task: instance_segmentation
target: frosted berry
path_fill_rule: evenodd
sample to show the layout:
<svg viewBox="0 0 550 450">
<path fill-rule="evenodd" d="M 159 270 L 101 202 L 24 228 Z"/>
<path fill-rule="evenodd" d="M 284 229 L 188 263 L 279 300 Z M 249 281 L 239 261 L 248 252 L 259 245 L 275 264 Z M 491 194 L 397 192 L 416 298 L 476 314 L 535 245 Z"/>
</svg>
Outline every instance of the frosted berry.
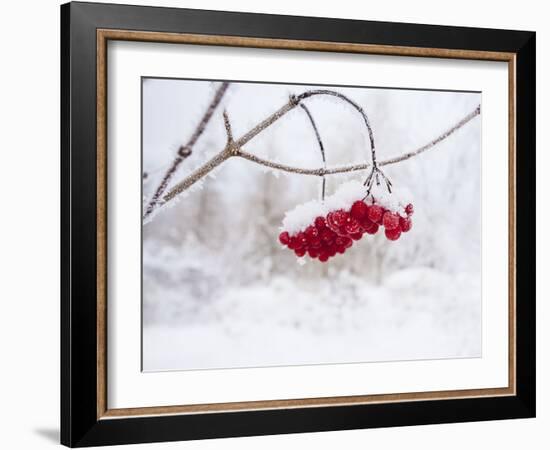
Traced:
<svg viewBox="0 0 550 450">
<path fill-rule="evenodd" d="M 290 243 L 290 236 L 288 232 L 284 231 L 285 232 L 280 233 L 279 238 L 280 243 L 286 246 Z"/>
<path fill-rule="evenodd" d="M 382 218 L 384 211 L 382 207 L 378 205 L 373 205 L 369 207 L 368 212 L 368 217 L 371 222 L 378 223 Z"/>
<path fill-rule="evenodd" d="M 309 247 L 312 248 L 318 249 L 319 248 L 322 246 L 322 242 L 320 237 L 316 237 L 309 240 Z"/>
<path fill-rule="evenodd" d="M 305 231 L 305 234 L 309 242 L 310 241 L 311 243 L 311 240 L 318 237 L 319 235 L 319 231 L 315 226 L 311 226 L 311 225 L 307 227 Z"/>
<path fill-rule="evenodd" d="M 336 234 L 332 231 L 330 229 L 326 229 L 322 231 L 321 236 L 321 240 L 327 245 L 333 244 L 332 243 L 336 237 Z"/>
<path fill-rule="evenodd" d="M 383 220 L 383 224 L 386 229 L 391 230 L 398 228 L 400 223 L 398 214 L 393 213 L 388 211 L 384 213 Z"/>
<path fill-rule="evenodd" d="M 398 228 L 394 228 L 396 229 L 385 229 L 385 234 L 388 240 L 394 241 L 398 239 L 399 238 L 401 234 L 401 230 Z"/>
<path fill-rule="evenodd" d="M 300 232 L 296 235 L 297 243 L 297 248 L 302 248 L 306 247 L 308 243 L 305 233 L 301 232 Z"/>
<path fill-rule="evenodd" d="M 408 232 L 412 227 L 412 219 L 409 217 L 406 218 L 400 217 L 399 224 L 400 224 L 400 228 L 402 232 Z"/>
<path fill-rule="evenodd" d="M 351 217 L 355 219 L 360 222 L 367 217 L 368 212 L 369 208 L 363 201 L 356 201 L 352 206 L 350 212 Z"/>
<path fill-rule="evenodd" d="M 327 214 L 326 222 L 328 227 L 334 232 L 338 232 L 341 227 L 345 224 L 347 219 L 349 215 L 346 211 L 342 210 L 336 210 L 338 211 L 333 211 Z"/>
<path fill-rule="evenodd" d="M 325 228 L 326 228 L 326 221 L 324 217 L 323 217 L 320 216 L 315 219 L 314 223 L 316 227 L 319 231 Z"/>
<path fill-rule="evenodd" d="M 365 230 L 369 228 L 373 225 L 374 221 L 373 223 L 368 217 L 364 217 L 363 219 L 359 221 L 362 229 Z"/>
<path fill-rule="evenodd" d="M 279 235 L 279 242 L 293 251 L 298 258 L 306 255 L 310 258 L 325 262 L 337 254 L 344 254 L 348 248 L 352 247 L 354 242 L 360 240 L 366 234 L 374 235 L 380 230 L 380 226 L 384 226 L 384 233 L 387 239 L 393 241 L 398 240 L 403 232 L 411 231 L 412 225 L 411 215 L 414 211 L 412 204 L 407 204 L 403 209 L 403 204 L 399 203 L 399 209 L 386 209 L 384 205 L 391 204 L 376 198 L 372 194 L 368 202 L 358 199 L 344 209 L 339 209 L 328 212 L 326 217 L 318 216 L 306 227 L 297 233 L 291 234 L 287 231 L 282 231 Z"/>
<path fill-rule="evenodd" d="M 344 245 L 344 241 L 345 237 L 341 236 L 337 236 L 339 237 L 336 237 L 335 242 L 334 240 L 335 245 L 339 246 Z"/>
<path fill-rule="evenodd" d="M 293 236 L 293 237 L 290 238 L 290 242 L 288 244 L 288 248 L 292 250 L 296 249 L 298 245 L 298 243 L 297 238 Z"/>
<path fill-rule="evenodd" d="M 350 238 L 342 236 L 339 236 L 335 239 L 334 244 L 338 248 L 345 248 L 343 249 L 349 248 L 349 247 L 351 243 L 352 242 Z"/>
<path fill-rule="evenodd" d="M 365 232 L 368 234 L 373 235 L 377 233 L 379 229 L 379 225 L 376 223 L 371 223 L 370 227 L 369 228 L 365 228 Z"/>
<path fill-rule="evenodd" d="M 309 248 L 307 252 L 310 257 L 313 258 L 317 258 L 319 255 L 320 251 L 318 249 L 314 248 Z"/>
<path fill-rule="evenodd" d="M 346 235 L 351 235 L 356 234 L 360 232 L 361 226 L 359 222 L 355 219 L 351 217 L 348 217 L 344 226 L 344 230 Z"/>
</svg>

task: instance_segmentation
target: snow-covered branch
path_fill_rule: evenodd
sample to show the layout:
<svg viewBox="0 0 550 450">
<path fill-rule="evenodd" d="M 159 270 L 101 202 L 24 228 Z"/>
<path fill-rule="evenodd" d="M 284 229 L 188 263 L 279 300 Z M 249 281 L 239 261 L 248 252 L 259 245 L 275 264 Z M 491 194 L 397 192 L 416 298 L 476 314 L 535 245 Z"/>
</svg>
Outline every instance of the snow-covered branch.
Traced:
<svg viewBox="0 0 550 450">
<path fill-rule="evenodd" d="M 186 144 L 179 147 L 177 154 L 164 176 L 147 206 L 143 218 L 147 218 L 154 210 L 165 191 L 170 181 L 183 161 L 191 155 L 193 147 L 206 128 L 215 110 L 221 101 L 229 86 L 229 82 L 222 82 L 215 94 L 212 100 L 192 135 Z"/>
<path fill-rule="evenodd" d="M 160 195 L 155 200 L 156 192 L 151 202 L 152 206 L 151 213 L 157 204 L 164 204 L 170 201 L 194 184 L 231 157 L 240 157 L 253 163 L 273 169 L 303 175 L 322 176 L 365 170 L 374 167 L 379 174 L 384 176 L 378 168 L 384 166 L 401 162 L 416 156 L 433 147 L 450 136 L 480 114 L 480 106 L 478 105 L 475 110 L 431 141 L 417 149 L 383 161 L 376 161 L 373 133 L 366 113 L 360 106 L 344 95 L 335 91 L 327 90 L 314 90 L 305 92 L 297 96 L 291 96 L 288 102 L 238 139 L 234 140 L 228 115 L 224 111 L 224 122 L 228 138 L 225 147 L 217 154 L 178 183 L 159 200 L 168 182 L 164 186 Z M 319 95 L 327 95 L 334 96 L 354 107 L 362 117 L 368 130 L 372 159 L 370 163 L 355 164 L 330 168 L 323 167 L 315 168 L 300 168 L 272 161 L 262 158 L 244 150 L 242 147 L 259 134 L 307 99 Z M 215 107 L 219 102 L 221 96 L 212 110 L 204 126 L 209 121 Z M 318 140 L 319 142 L 319 133 L 314 122 L 312 122 Z M 304 109 L 312 121 L 311 114 L 305 107 Z M 322 153 L 324 163 L 324 150 L 320 141 Z M 148 216 L 149 207 L 144 217 Z"/>
<path fill-rule="evenodd" d="M 303 175 L 324 176 L 365 170 L 371 167 L 371 163 L 363 163 L 327 168 L 322 167 L 316 168 L 299 168 L 261 158 L 239 148 L 235 156 L 237 156 L 272 169 Z M 379 167 L 399 163 L 416 156 L 432 148 L 442 141 L 449 137 L 473 119 L 480 114 L 480 104 L 474 110 L 454 125 L 429 142 L 416 149 L 388 159 L 378 162 Z"/>
</svg>

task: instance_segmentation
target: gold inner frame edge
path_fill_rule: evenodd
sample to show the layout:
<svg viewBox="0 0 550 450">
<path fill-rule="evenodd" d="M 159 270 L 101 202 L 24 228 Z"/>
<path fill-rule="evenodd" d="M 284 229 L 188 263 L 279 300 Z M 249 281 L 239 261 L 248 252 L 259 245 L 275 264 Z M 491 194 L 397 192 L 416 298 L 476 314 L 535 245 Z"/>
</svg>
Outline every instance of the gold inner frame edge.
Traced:
<svg viewBox="0 0 550 450">
<path fill-rule="evenodd" d="M 516 395 L 516 237 L 515 233 L 516 211 L 515 131 L 516 127 L 516 53 L 452 49 L 397 46 L 317 41 L 294 40 L 232 36 L 171 33 L 108 29 L 98 29 L 96 33 L 97 41 L 96 55 L 97 109 L 97 272 L 97 420 L 113 419 L 125 417 L 228 412 L 336 406 L 413 401 L 509 396 Z M 109 40 L 226 46 L 275 49 L 355 53 L 401 56 L 483 60 L 508 62 L 509 86 L 509 223 L 508 242 L 509 250 L 508 323 L 509 335 L 508 344 L 509 380 L 508 387 L 478 389 L 344 396 L 202 404 L 109 409 L 107 403 L 107 294 L 106 290 L 107 272 L 107 189 L 106 185 L 107 163 L 107 44 Z"/>
</svg>

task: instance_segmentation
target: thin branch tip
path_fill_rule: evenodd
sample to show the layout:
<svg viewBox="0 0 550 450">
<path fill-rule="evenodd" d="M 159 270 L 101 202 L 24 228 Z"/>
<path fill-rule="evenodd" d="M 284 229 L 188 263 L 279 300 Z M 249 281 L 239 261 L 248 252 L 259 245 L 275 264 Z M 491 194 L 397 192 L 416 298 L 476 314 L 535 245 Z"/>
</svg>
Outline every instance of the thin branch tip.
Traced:
<svg viewBox="0 0 550 450">
<path fill-rule="evenodd" d="M 223 118 L 228 142 L 233 142 L 233 136 L 231 123 L 228 115 L 227 110 L 224 109 L 223 114 Z"/>
</svg>

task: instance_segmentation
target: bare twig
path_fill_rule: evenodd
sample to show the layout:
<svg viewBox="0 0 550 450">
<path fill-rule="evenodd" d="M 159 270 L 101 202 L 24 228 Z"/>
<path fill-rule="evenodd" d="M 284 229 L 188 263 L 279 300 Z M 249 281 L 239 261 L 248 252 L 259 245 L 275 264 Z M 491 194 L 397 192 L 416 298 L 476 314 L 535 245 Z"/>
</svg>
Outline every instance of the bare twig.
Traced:
<svg viewBox="0 0 550 450">
<path fill-rule="evenodd" d="M 226 160 L 233 156 L 231 152 L 229 151 L 230 147 L 226 147 L 224 150 L 216 155 L 211 159 L 193 172 L 177 185 L 177 190 L 175 187 L 167 193 L 163 198 L 163 203 L 165 203 L 190 187 Z"/>
<path fill-rule="evenodd" d="M 222 82 L 215 94 L 214 97 L 192 135 L 186 144 L 179 147 L 177 154 L 171 165 L 168 169 L 147 206 L 144 214 L 144 218 L 148 217 L 153 211 L 157 205 L 161 197 L 164 193 L 171 179 L 182 162 L 191 155 L 193 147 L 206 128 L 214 112 L 229 87 L 229 82 Z"/>
<path fill-rule="evenodd" d="M 381 166 L 385 165 L 394 164 L 405 160 L 418 155 L 431 148 L 450 136 L 469 122 L 478 115 L 480 114 L 480 105 L 478 105 L 475 110 L 470 113 L 457 123 L 439 136 L 433 140 L 419 148 L 415 150 L 390 159 L 384 161 L 379 164 Z"/>
<path fill-rule="evenodd" d="M 294 109 L 298 104 L 292 97 L 285 105 L 265 119 L 236 141 L 235 145 L 239 148 L 243 146 L 256 136 L 274 123 L 290 111 Z"/>
<path fill-rule="evenodd" d="M 358 171 L 361 171 L 367 169 L 371 166 L 370 163 L 363 163 L 351 165 L 329 168 L 326 169 L 322 167 L 318 168 L 299 168 L 267 160 L 259 157 L 243 150 L 239 150 L 236 156 L 237 156 L 252 162 L 269 168 L 286 172 L 302 175 L 321 176 Z"/>
<path fill-rule="evenodd" d="M 315 95 L 333 95 L 349 103 L 361 114 L 369 132 L 369 138 L 372 151 L 374 147 L 374 141 L 369 121 L 363 109 L 358 105 L 346 97 L 334 91 L 322 90 L 308 91 L 298 96 L 292 96 L 286 104 L 261 122 L 236 141 L 229 141 L 224 149 L 173 187 L 162 199 L 163 204 L 170 201 L 180 193 L 186 190 L 226 160 L 232 157 L 239 157 L 259 165 L 273 169 L 302 175 L 321 176 L 360 171 L 372 168 L 376 155 L 372 152 L 373 162 L 349 165 L 331 168 L 300 168 L 268 160 L 252 154 L 242 149 L 245 144 L 297 106 L 304 100 Z M 413 151 L 376 163 L 380 167 L 404 161 L 417 155 L 433 147 L 450 136 L 480 114 L 479 104 L 477 108 L 456 124 L 428 143 Z M 390 182 L 379 169 L 373 176 L 379 175 L 389 183 Z M 227 117 L 226 131 L 229 122 Z"/>
<path fill-rule="evenodd" d="M 315 134 L 320 150 L 323 164 L 323 168 L 326 169 L 326 162 L 324 146 L 317 126 L 315 121 L 310 111 L 304 104 L 300 104 L 300 106 L 305 112 L 311 124 Z M 326 181 L 325 175 L 322 175 L 322 182 L 321 197 L 324 202 L 325 197 Z"/>
<path fill-rule="evenodd" d="M 227 140 L 229 144 L 233 142 L 233 137 L 231 124 L 226 110 L 224 110 L 223 114 L 224 124 L 227 136 Z"/>
</svg>

